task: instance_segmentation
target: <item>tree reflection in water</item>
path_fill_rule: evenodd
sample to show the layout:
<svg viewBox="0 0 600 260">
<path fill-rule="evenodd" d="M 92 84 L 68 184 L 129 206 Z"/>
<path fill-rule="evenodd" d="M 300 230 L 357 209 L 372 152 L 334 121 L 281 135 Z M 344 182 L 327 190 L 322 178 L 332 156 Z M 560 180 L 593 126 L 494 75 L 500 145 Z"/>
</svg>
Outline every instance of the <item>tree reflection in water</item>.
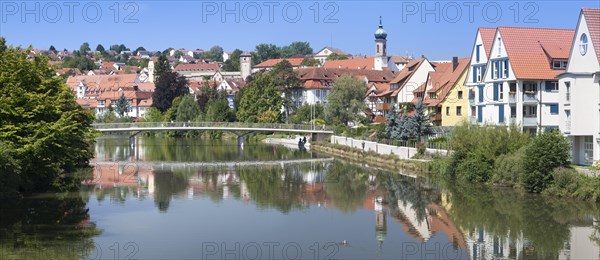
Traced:
<svg viewBox="0 0 600 260">
<path fill-rule="evenodd" d="M 73 259 L 94 257 L 95 249 L 92 237 L 101 233 L 90 220 L 86 203 L 76 194 L 59 196 L 47 195 L 22 199 L 13 199 L 0 201 L 0 211 L 3 215 L 0 219 L 0 259 Z"/>
</svg>

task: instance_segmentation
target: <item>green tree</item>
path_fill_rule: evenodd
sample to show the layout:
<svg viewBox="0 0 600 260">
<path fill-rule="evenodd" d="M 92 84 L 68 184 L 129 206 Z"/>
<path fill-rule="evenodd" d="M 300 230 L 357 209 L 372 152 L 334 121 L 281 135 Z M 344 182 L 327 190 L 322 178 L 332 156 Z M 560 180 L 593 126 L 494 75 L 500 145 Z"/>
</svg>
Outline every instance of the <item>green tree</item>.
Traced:
<svg viewBox="0 0 600 260">
<path fill-rule="evenodd" d="M 280 58 L 280 49 L 276 45 L 270 44 L 258 44 L 255 48 L 255 52 L 251 53 L 253 54 L 253 63 L 257 64 L 267 60 L 270 59 Z"/>
<path fill-rule="evenodd" d="M 177 50 L 175 51 L 173 56 L 177 58 L 179 58 L 185 55 L 184 54 L 181 50 Z"/>
<path fill-rule="evenodd" d="M 97 67 L 94 62 L 90 59 L 86 57 L 82 56 L 78 56 L 74 57 L 67 57 L 63 60 L 62 67 L 65 68 L 77 68 L 80 70 L 92 70 L 97 68 Z"/>
<path fill-rule="evenodd" d="M 56 49 L 52 44 L 49 48 L 50 51 L 56 51 Z"/>
<path fill-rule="evenodd" d="M 162 113 L 157 109 L 153 107 L 152 107 L 148 109 L 147 109 L 144 115 L 144 121 L 147 122 L 160 122 L 164 121 L 164 118 Z"/>
<path fill-rule="evenodd" d="M 330 93 L 327 98 L 328 102 L 325 107 L 325 114 L 328 122 L 336 124 L 340 123 L 347 125 L 352 122 L 362 121 L 364 117 L 363 114 L 366 109 L 366 104 L 364 103 L 364 99 L 367 89 L 364 82 L 349 75 L 343 75 L 334 81 L 334 85 Z"/>
<path fill-rule="evenodd" d="M 337 53 L 334 52 L 329 55 L 328 54 L 327 60 L 346 60 L 349 58 L 345 55 L 341 55 Z"/>
<path fill-rule="evenodd" d="M 400 116 L 400 115 L 396 107 L 396 104 L 392 104 L 392 105 L 385 118 L 386 118 L 387 123 L 385 129 L 386 134 L 387 138 L 392 139 L 400 139 L 401 133 L 404 126 L 399 123 L 401 123 Z"/>
<path fill-rule="evenodd" d="M 289 115 L 293 113 L 296 109 L 296 104 L 299 97 L 293 93 L 298 93 L 298 91 L 302 85 L 302 83 L 298 77 L 298 73 L 294 71 L 291 63 L 287 60 L 283 60 L 274 66 L 272 70 L 269 72 L 272 77 L 275 81 L 276 85 L 283 94 L 283 105 L 285 112 L 286 120 L 286 124 L 288 121 Z"/>
<path fill-rule="evenodd" d="M 317 60 L 316 59 L 311 57 L 308 57 L 302 60 L 304 61 L 301 62 L 301 66 L 308 66 L 306 67 L 318 66 L 322 64 Z"/>
<path fill-rule="evenodd" d="M 167 55 L 160 55 L 155 65 L 154 66 L 154 82 L 158 82 L 161 75 L 167 72 L 171 72 L 170 65 L 166 56 Z"/>
<path fill-rule="evenodd" d="M 415 137 L 417 140 L 421 141 L 423 137 L 430 135 L 432 133 L 430 117 L 426 113 L 427 107 L 421 99 L 415 106 L 415 115 L 409 116 L 404 128 L 405 131 L 407 131 L 407 135 L 411 137 Z"/>
<path fill-rule="evenodd" d="M 129 103 L 124 94 L 125 93 L 121 93 L 121 94 L 115 105 L 115 110 L 119 117 L 124 117 L 127 113 L 129 111 L 130 107 Z"/>
<path fill-rule="evenodd" d="M 302 42 L 296 41 L 297 42 L 292 42 L 290 45 L 280 48 L 281 57 L 288 58 L 293 56 L 302 55 L 302 56 L 309 55 L 313 53 L 313 49 L 310 47 L 310 43 L 306 42 Z"/>
<path fill-rule="evenodd" d="M 92 112 L 78 105 L 71 91 L 48 65 L 46 57 L 36 57 L 28 61 L 27 52 L 0 44 L 0 105 L 0 143 L 4 143 L 3 149 L 14 147 L 14 154 L 9 155 L 19 163 L 20 171 L 15 167 L 6 174 L 14 174 L 18 176 L 19 190 L 26 192 L 56 190 L 67 190 L 79 187 L 79 179 L 69 174 L 79 167 L 87 166 L 93 155 L 92 149 L 94 140 L 91 125 L 93 118 Z M 15 162 L 4 154 L 5 160 Z"/>
<path fill-rule="evenodd" d="M 164 112 L 168 110 L 171 106 L 174 99 L 177 97 L 185 95 L 189 93 L 189 90 L 187 86 L 187 81 L 184 77 L 177 74 L 177 73 L 168 71 L 161 75 L 156 83 L 155 91 L 152 98 L 153 102 L 153 107 L 157 108 L 159 111 Z"/>
<path fill-rule="evenodd" d="M 103 55 L 106 51 L 102 44 L 98 44 L 95 50 L 98 52 L 102 53 Z"/>
<path fill-rule="evenodd" d="M 309 122 L 314 119 L 325 119 L 324 110 L 324 106 L 320 104 L 308 105 L 310 104 L 304 104 L 295 111 L 294 115 L 290 117 L 290 122 L 297 124 L 305 124 Z"/>
<path fill-rule="evenodd" d="M 212 47 L 208 50 L 209 51 L 203 53 L 203 57 L 206 59 L 208 59 L 214 61 L 223 61 L 223 48 L 217 45 L 216 45 Z"/>
<path fill-rule="evenodd" d="M 90 43 L 85 42 L 80 46 L 79 50 L 80 54 L 84 56 L 88 54 L 86 53 L 91 50 L 89 44 Z"/>
<path fill-rule="evenodd" d="M 555 168 L 562 167 L 568 168 L 570 165 L 570 154 L 569 156 L 570 145 L 567 139 L 556 130 L 541 133 L 535 137 L 529 146 L 525 149 L 525 156 L 523 160 L 524 170 L 524 177 L 523 175 L 524 186 L 528 191 L 538 193 L 542 191 L 553 182 L 552 172 Z"/>
<path fill-rule="evenodd" d="M 241 50 L 237 49 L 235 49 L 230 55 L 228 60 L 224 62 L 224 64 L 222 68 L 223 71 L 240 71 L 240 56 L 242 52 Z"/>
<path fill-rule="evenodd" d="M 210 100 L 207 105 L 206 115 L 206 119 L 213 122 L 225 122 L 232 121 L 233 117 L 232 112 L 229 106 L 229 103 L 226 96 L 227 95 L 225 91 L 219 91 L 215 98 Z"/>
<path fill-rule="evenodd" d="M 274 78 L 268 73 L 258 73 L 252 81 L 241 91 L 237 94 L 241 96 L 236 111 L 236 116 L 238 121 L 249 122 L 257 122 L 259 115 L 265 111 L 269 110 L 278 112 L 281 108 L 283 104 L 283 101 L 278 90 Z"/>
<path fill-rule="evenodd" d="M 138 47 L 136 50 L 135 48 L 134 55 L 138 55 L 138 52 L 141 51 L 145 51 L 147 50 L 143 47 L 142 46 Z"/>
<path fill-rule="evenodd" d="M 186 95 L 184 96 L 183 96 L 177 108 L 176 117 L 176 121 L 181 122 L 195 121 L 195 120 L 198 116 L 200 113 L 200 109 L 197 104 L 192 95 Z"/>
</svg>

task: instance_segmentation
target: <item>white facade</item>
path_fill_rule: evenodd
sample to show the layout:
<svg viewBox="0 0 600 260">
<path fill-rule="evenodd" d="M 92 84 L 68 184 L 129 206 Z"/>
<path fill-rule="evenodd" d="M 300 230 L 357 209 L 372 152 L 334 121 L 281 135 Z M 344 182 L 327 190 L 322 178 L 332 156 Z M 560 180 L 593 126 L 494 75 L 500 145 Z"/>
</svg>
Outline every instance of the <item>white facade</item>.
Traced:
<svg viewBox="0 0 600 260">
<path fill-rule="evenodd" d="M 414 98 L 413 91 L 423 84 L 427 82 L 429 72 L 435 71 L 433 67 L 429 61 L 426 58 L 416 69 L 416 70 L 405 83 L 402 88 L 398 93 L 396 97 L 396 101 L 398 104 L 402 103 L 411 102 Z M 397 84 L 392 84 L 391 87 L 393 91 L 398 88 Z"/>
<path fill-rule="evenodd" d="M 595 161 L 600 160 L 600 62 L 594 48 L 594 44 L 600 44 L 592 40 L 586 18 L 582 12 L 580 16 L 570 54 L 569 58 L 569 62 L 565 73 L 559 75 L 559 99 L 561 103 L 560 116 L 560 126 L 561 132 L 567 136 L 571 142 L 572 146 L 571 154 L 573 163 L 581 165 L 591 165 Z"/>
<path fill-rule="evenodd" d="M 469 101 L 470 105 L 469 114 L 470 122 L 479 124 L 502 125 L 516 124 L 522 127 L 524 131 L 535 133 L 544 129 L 558 128 L 559 122 L 559 103 L 558 80 L 525 80 L 516 78 L 500 32 L 497 30 L 491 47 L 491 51 L 487 57 L 480 32 L 477 34 L 466 84 L 469 88 Z"/>
</svg>

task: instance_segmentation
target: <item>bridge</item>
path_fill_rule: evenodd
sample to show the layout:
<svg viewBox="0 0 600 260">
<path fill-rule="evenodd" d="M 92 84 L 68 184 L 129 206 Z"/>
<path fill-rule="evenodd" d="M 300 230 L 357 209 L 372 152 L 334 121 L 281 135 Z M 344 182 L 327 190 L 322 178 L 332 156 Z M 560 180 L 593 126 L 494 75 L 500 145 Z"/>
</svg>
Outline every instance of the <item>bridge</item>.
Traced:
<svg viewBox="0 0 600 260">
<path fill-rule="evenodd" d="M 92 124 L 93 128 L 100 132 L 107 133 L 117 133 L 121 132 L 130 133 L 130 141 L 132 145 L 135 140 L 135 136 L 142 132 L 151 131 L 225 131 L 230 132 L 236 135 L 238 139 L 238 145 L 242 147 L 246 136 L 257 132 L 275 132 L 284 133 L 311 134 L 311 141 L 324 140 L 330 135 L 334 133 L 334 128 L 324 125 L 286 124 L 274 124 L 254 123 L 232 122 L 139 122 L 137 123 L 114 123 Z"/>
</svg>

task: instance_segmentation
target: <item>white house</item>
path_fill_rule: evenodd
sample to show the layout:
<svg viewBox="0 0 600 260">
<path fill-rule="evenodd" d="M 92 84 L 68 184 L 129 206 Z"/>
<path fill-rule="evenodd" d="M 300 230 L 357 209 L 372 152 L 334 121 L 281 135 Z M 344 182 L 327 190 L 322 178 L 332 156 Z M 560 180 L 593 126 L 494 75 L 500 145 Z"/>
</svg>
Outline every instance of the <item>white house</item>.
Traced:
<svg viewBox="0 0 600 260">
<path fill-rule="evenodd" d="M 319 51 L 312 56 L 322 64 L 326 64 L 324 63 L 326 62 L 328 57 L 333 53 L 337 53 L 338 55 L 345 56 L 349 58 L 353 55 L 348 54 L 340 49 L 339 48 L 329 47 L 324 47 Z"/>
<path fill-rule="evenodd" d="M 560 130 L 568 137 L 572 145 L 572 162 L 581 165 L 591 165 L 595 161 L 600 160 L 600 32 L 600 9 L 592 9 L 584 8 L 581 12 L 570 50 L 568 64 L 564 73 L 559 75 L 560 126 Z"/>
<path fill-rule="evenodd" d="M 477 105 L 479 101 L 475 102 L 479 87 L 484 87 L 483 76 L 485 74 L 487 62 L 491 51 L 491 46 L 495 35 L 496 29 L 494 28 L 479 28 L 477 32 L 471 58 L 471 62 L 465 84 L 469 90 L 469 100 L 470 108 L 468 112 L 469 119 L 471 123 L 477 123 Z"/>
<path fill-rule="evenodd" d="M 512 27 L 498 27 L 495 33 L 482 78 L 479 83 L 479 68 L 481 61 L 477 64 L 477 57 L 473 57 L 475 64 L 471 64 L 470 84 L 476 84 L 475 96 L 472 100 L 471 107 L 475 106 L 477 111 L 470 111 L 471 115 L 475 115 L 477 123 L 484 124 L 507 125 L 513 123 L 521 126 L 523 130 L 532 133 L 559 127 L 559 99 L 557 75 L 564 72 L 571 40 L 575 30 L 538 28 Z M 479 45 L 474 45 L 476 51 Z"/>
</svg>

